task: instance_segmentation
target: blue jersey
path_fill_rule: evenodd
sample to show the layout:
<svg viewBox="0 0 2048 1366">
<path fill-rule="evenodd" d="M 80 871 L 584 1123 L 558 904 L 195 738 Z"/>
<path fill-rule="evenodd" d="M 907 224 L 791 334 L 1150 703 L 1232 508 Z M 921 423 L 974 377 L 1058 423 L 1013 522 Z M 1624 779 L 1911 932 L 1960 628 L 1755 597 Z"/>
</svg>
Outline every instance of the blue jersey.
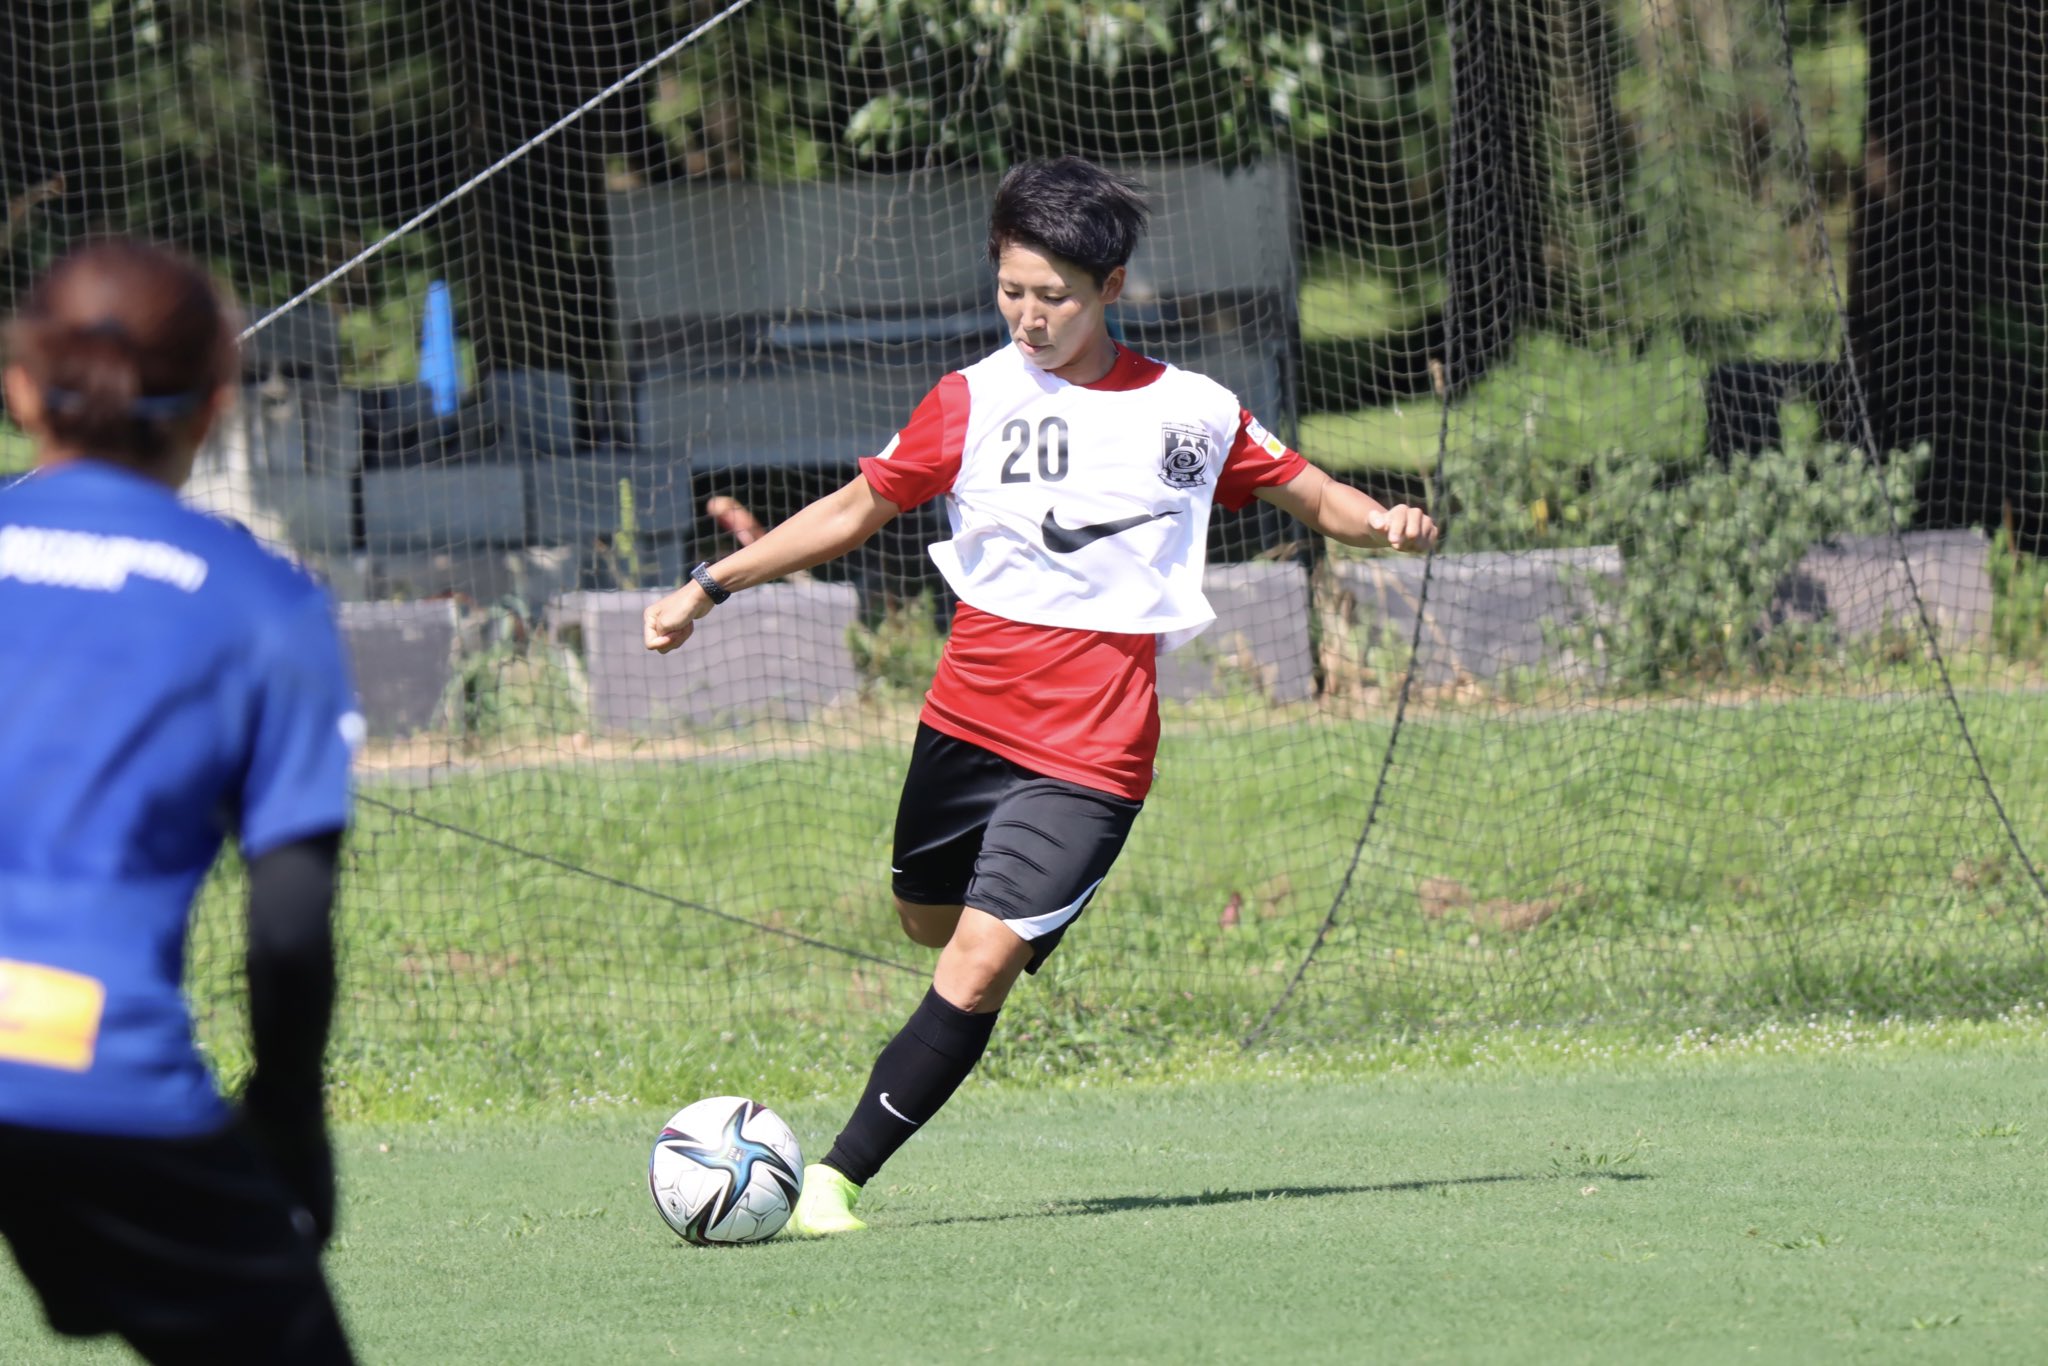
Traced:
<svg viewBox="0 0 2048 1366">
<path fill-rule="evenodd" d="M 187 923 L 195 891 L 230 833 L 252 857 L 289 842 L 342 829 L 348 819 L 350 750 L 362 738 L 345 659 L 324 589 L 241 530 L 183 506 L 167 488 L 109 464 L 80 460 L 0 491 L 0 1122 L 77 1132 L 169 1137 L 207 1133 L 226 1122 L 227 1110 L 196 1048 L 181 986 Z"/>
</svg>

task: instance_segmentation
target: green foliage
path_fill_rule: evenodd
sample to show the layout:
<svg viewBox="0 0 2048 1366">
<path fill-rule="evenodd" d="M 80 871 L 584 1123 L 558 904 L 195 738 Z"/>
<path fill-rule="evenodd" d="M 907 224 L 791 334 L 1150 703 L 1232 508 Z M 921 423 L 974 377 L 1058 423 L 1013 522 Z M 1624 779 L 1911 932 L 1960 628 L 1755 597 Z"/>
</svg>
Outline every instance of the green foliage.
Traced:
<svg viewBox="0 0 2048 1366">
<path fill-rule="evenodd" d="M 848 631 L 848 645 L 864 691 L 871 696 L 916 698 L 922 695 L 929 685 L 946 642 L 937 623 L 932 595 L 922 592 L 914 598 L 889 604 L 873 621 L 856 622 Z"/>
<path fill-rule="evenodd" d="M 1667 483 L 1644 462 L 1604 458 L 1596 463 L 1593 479 L 1624 517 L 1611 523 L 1627 567 L 1621 585 L 1597 578 L 1593 586 L 1612 618 L 1586 630 L 1589 644 L 1603 650 L 1610 678 L 1625 686 L 1653 687 L 1678 678 L 1767 675 L 1785 669 L 1805 650 L 1833 643 L 1827 637 L 1767 618 L 1778 586 L 1812 547 L 1837 535 L 1879 535 L 1909 516 L 1913 486 L 1927 454 L 1896 455 L 1875 472 L 1859 450 L 1820 444 L 1803 450 L 1734 455 L 1724 466 L 1710 463 L 1680 483 Z"/>
<path fill-rule="evenodd" d="M 767 183 L 818 178 L 833 166 L 835 141 L 848 116 L 851 95 L 844 81 L 829 75 L 845 61 L 844 36 L 829 5 L 759 0 L 682 50 L 658 76 L 646 109 L 649 127 L 665 141 L 672 164 L 685 175 L 747 179 Z M 673 3 L 665 39 L 702 23 L 706 13 L 694 4 Z"/>
<path fill-rule="evenodd" d="M 637 519 L 631 478 L 621 478 L 618 482 L 619 525 L 612 541 L 612 549 L 617 558 L 621 585 L 638 588 L 643 584 L 643 569 L 639 547 Z"/>
<path fill-rule="evenodd" d="M 490 644 L 463 656 L 444 694 L 441 710 L 451 731 L 468 745 L 560 735 L 587 729 L 588 721 L 566 658 L 548 641 L 531 633 L 526 624 L 531 617 L 521 603 L 508 599 L 490 610 L 482 629 Z"/>
<path fill-rule="evenodd" d="M 1817 192 L 1807 176 L 1816 163 L 1860 159 L 1861 84 L 1865 60 L 1852 15 L 1818 15 L 1803 5 L 1794 25 L 1794 69 L 1800 73 L 1802 108 L 1795 111 L 1778 23 L 1764 8 L 1717 3 L 1688 7 L 1653 5 L 1615 7 L 1622 34 L 1642 58 L 1626 67 L 1615 81 L 1615 104 L 1635 146 L 1623 193 L 1628 230 L 1603 243 L 1606 250 L 1585 258 L 1580 275 L 1610 323 L 1649 316 L 1734 323 L 1791 310 L 1805 312 L 1832 308 L 1819 216 L 1807 211 Z M 1802 112 L 1807 139 L 1820 147 L 1799 145 Z M 1829 182 L 1839 193 L 1847 181 L 1836 175 Z"/>
<path fill-rule="evenodd" d="M 2001 657 L 2017 662 L 2048 663 L 2048 560 L 2019 551 L 2009 527 L 1999 527 L 1991 541 L 1988 568 L 1993 595 L 1992 630 L 1994 648 Z"/>
<path fill-rule="evenodd" d="M 10 422 L 0 421 L 0 477 L 27 472 L 34 464 L 34 447 L 30 439 Z"/>
<path fill-rule="evenodd" d="M 1388 0 L 1358 8 L 1335 5 L 1273 7 L 1218 0 L 1053 0 L 1017 5 L 954 0 L 838 0 L 850 59 L 877 76 L 874 95 L 852 112 L 845 129 L 845 145 L 859 157 L 950 154 L 997 165 L 1011 155 L 1077 150 L 1095 156 L 1241 160 L 1278 148 L 1322 142 L 1358 122 L 1361 109 L 1393 115 L 1388 97 L 1427 85 L 1370 56 L 1387 30 L 1419 27 L 1424 6 L 1411 0 Z M 1071 104 L 1084 89 L 1097 107 L 1118 109 L 1118 118 L 1075 120 Z"/>
<path fill-rule="evenodd" d="M 1443 459 L 1452 549 L 1517 551 L 1610 544 L 1620 546 L 1628 568 L 1623 586 L 1596 577 L 1590 586 L 1608 611 L 1575 642 L 1605 658 L 1610 681 L 1631 689 L 1679 679 L 1774 672 L 1824 640 L 1787 623 L 1770 628 L 1767 618 L 1777 586 L 1811 547 L 1834 536 L 1879 534 L 1910 518 L 1914 483 L 1927 453 L 1893 455 L 1878 478 L 1860 452 L 1818 441 L 1808 412 L 1787 411 L 1785 451 L 1736 456 L 1724 464 L 1707 458 L 1704 385 L 1710 364 L 1674 336 L 1662 334 L 1628 348 L 1587 348 L 1543 333 L 1526 339 L 1509 362 L 1493 369 L 1453 409 Z M 1436 417 L 1431 407 L 1413 406 L 1379 417 L 1362 442 L 1420 447 Z"/>
<path fill-rule="evenodd" d="M 1766 634 L 1766 615 L 1778 585 L 1812 546 L 1833 534 L 1875 534 L 1889 525 L 1883 494 L 1858 451 L 1819 446 L 1808 451 L 1737 455 L 1723 468 L 1708 467 L 1678 485 L 1665 486 L 1640 464 L 1603 462 L 1595 478 L 1623 495 L 1630 516 L 1617 528 L 1628 570 L 1624 587 L 1606 590 L 1617 616 L 1600 632 L 1612 673 L 1622 682 L 1649 686 L 1676 675 L 1744 674 L 1763 668 L 1803 643 L 1799 631 L 1783 626 Z M 1899 461 L 1887 471 L 1892 499 L 1909 499 L 1912 482 L 1911 462 Z"/>
<path fill-rule="evenodd" d="M 1451 501 L 1450 546 L 1457 550 L 1519 550 L 1612 543 L 1636 511 L 1630 501 L 1643 483 L 1655 486 L 1698 461 L 1705 442 L 1704 382 L 1707 366 L 1673 336 L 1659 336 L 1642 348 L 1584 349 L 1544 333 L 1523 341 L 1512 361 L 1496 368 L 1460 399 L 1452 415 L 1444 458 L 1444 488 Z M 1436 421 L 1434 404 L 1411 406 L 1405 424 L 1418 431 Z M 1617 467 L 1631 472 L 1625 487 L 1602 474 Z"/>
</svg>

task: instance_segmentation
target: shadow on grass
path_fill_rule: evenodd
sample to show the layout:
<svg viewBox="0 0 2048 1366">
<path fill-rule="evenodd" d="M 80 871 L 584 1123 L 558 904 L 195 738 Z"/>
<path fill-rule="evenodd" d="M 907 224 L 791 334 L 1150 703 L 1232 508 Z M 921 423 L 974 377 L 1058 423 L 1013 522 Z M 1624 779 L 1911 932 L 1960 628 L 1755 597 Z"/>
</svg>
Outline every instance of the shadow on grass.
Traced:
<svg viewBox="0 0 2048 1366">
<path fill-rule="evenodd" d="M 1185 1195 L 1107 1197 L 1050 1202 L 1036 1209 L 993 1214 L 890 1221 L 896 1227 L 931 1226 L 1105 1214 L 1350 1195 L 1423 1192 L 1447 1187 L 1583 1179 L 1617 1182 L 1654 1179 L 1647 1173 L 1600 1172 L 1590 1173 L 1498 1174 L 1353 1185 L 1282 1186 L 1239 1190 L 1206 1191 Z"/>
</svg>

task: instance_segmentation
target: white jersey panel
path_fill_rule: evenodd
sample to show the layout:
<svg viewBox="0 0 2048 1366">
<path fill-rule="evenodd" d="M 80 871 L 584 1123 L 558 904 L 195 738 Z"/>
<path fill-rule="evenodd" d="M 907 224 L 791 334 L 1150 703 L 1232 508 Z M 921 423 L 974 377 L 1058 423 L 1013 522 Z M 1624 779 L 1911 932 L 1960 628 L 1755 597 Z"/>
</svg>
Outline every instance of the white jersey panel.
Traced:
<svg viewBox="0 0 2048 1366">
<path fill-rule="evenodd" d="M 1215 618 L 1202 589 L 1211 505 L 1218 475 L 1236 436 L 1241 410 L 1236 398 L 1215 381 L 1169 366 L 1150 383 L 1136 389 L 1098 390 L 1067 383 L 1032 365 L 1008 346 L 961 372 L 969 383 L 970 405 L 959 473 L 946 502 L 952 538 L 930 546 L 931 557 L 957 595 L 975 608 L 1023 623 L 1124 634 L 1158 634 L 1161 652 L 1188 642 Z"/>
</svg>

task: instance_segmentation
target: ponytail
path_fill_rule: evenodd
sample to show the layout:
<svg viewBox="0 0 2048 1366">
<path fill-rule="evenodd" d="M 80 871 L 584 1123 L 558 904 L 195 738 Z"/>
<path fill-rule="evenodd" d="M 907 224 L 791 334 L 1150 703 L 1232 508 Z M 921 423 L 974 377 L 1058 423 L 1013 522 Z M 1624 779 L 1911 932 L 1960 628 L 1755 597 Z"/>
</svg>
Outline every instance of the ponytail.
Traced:
<svg viewBox="0 0 2048 1366">
<path fill-rule="evenodd" d="M 23 368 L 39 390 L 49 437 L 64 448 L 148 467 L 162 460 L 179 446 L 188 422 L 212 393 L 235 378 L 236 357 L 233 319 L 205 273 L 180 255 L 150 244 L 117 239 L 88 247 L 60 261 L 33 291 L 26 306 L 7 331 L 8 361 Z"/>
</svg>

